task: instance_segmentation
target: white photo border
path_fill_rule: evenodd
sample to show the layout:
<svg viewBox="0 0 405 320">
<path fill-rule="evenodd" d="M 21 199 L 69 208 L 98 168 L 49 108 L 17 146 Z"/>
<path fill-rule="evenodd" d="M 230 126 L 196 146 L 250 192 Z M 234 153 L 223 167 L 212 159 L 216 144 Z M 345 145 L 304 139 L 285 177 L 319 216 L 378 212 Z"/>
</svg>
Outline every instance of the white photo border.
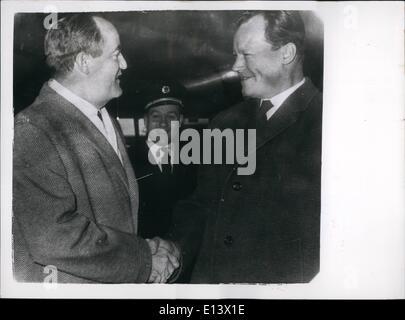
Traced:
<svg viewBox="0 0 405 320">
<path fill-rule="evenodd" d="M 2 1 L 1 6 L 1 297 L 56 298 L 192 299 L 248 298 L 257 299 L 324 299 L 405 298 L 405 274 L 404 159 L 404 8 L 402 2 L 343 3 L 242 1 L 157 1 L 151 2 L 131 1 Z M 321 271 L 310 284 L 227 285 L 139 284 L 60 284 L 54 285 L 18 283 L 12 277 L 12 235 L 11 230 L 12 200 L 13 74 L 13 38 L 14 14 L 20 12 L 47 12 L 55 9 L 59 12 L 165 10 L 279 10 L 283 9 L 312 10 L 324 22 L 323 139 L 322 173 Z"/>
</svg>

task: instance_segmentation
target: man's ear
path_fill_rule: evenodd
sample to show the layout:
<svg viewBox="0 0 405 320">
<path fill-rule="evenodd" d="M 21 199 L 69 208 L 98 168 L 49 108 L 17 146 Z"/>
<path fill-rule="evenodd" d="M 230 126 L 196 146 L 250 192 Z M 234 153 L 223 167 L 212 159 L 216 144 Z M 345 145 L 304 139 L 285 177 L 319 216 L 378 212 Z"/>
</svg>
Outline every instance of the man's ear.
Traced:
<svg viewBox="0 0 405 320">
<path fill-rule="evenodd" d="M 75 64 L 78 70 L 86 75 L 89 74 L 90 68 L 90 56 L 87 54 L 83 52 L 79 52 L 81 53 L 78 53 L 75 60 Z"/>
<path fill-rule="evenodd" d="M 282 63 L 284 64 L 288 64 L 292 62 L 296 58 L 297 50 L 296 46 L 295 44 L 290 42 L 291 43 L 288 43 L 281 48 L 282 52 Z"/>
</svg>

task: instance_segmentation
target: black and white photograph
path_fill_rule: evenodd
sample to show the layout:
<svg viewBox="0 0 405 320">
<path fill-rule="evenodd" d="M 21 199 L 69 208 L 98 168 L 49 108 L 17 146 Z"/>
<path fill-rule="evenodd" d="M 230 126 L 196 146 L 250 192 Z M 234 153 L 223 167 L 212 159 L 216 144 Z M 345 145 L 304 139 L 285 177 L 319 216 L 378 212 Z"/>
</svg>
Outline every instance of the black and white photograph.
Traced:
<svg viewBox="0 0 405 320">
<path fill-rule="evenodd" d="M 209 2 L 75 1 L 26 2 L 30 6 L 7 0 L 2 7 L 2 241 L 2 295 L 37 297 L 113 297 L 286 298 L 404 297 L 404 261 L 403 150 L 403 10 L 389 24 L 383 22 L 389 20 L 378 5 L 305 2 Z M 388 15 L 399 11 L 400 3 L 391 3 L 385 7 Z M 75 293 L 81 286 L 89 291 Z M 392 40 L 383 36 L 391 31 Z"/>
</svg>

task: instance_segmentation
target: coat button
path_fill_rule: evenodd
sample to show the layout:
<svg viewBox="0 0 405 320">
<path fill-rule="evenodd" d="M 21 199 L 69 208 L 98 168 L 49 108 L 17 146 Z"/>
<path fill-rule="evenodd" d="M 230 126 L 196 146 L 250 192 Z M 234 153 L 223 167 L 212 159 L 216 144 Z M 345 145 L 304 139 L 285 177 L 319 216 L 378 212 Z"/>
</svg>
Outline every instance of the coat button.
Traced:
<svg viewBox="0 0 405 320">
<path fill-rule="evenodd" d="M 238 191 L 242 189 L 242 184 L 239 182 L 234 182 L 232 186 L 233 190 Z"/>
<path fill-rule="evenodd" d="M 97 245 L 105 245 L 107 242 L 107 236 L 105 235 L 101 238 L 100 238 L 96 241 Z"/>
<path fill-rule="evenodd" d="M 233 243 L 233 237 L 229 235 L 225 237 L 224 240 L 224 244 L 227 246 L 231 246 Z"/>
</svg>

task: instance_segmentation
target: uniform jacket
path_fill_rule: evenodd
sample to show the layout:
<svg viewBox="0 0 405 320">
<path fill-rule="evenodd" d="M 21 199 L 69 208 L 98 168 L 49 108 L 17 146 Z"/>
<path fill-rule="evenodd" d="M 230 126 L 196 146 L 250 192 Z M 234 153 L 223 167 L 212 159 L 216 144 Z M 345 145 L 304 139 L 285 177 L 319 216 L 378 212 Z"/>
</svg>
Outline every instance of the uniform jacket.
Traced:
<svg viewBox="0 0 405 320">
<path fill-rule="evenodd" d="M 150 162 L 148 158 L 149 147 L 144 140 L 140 140 L 131 148 L 130 157 L 138 180 L 140 205 L 139 206 L 139 232 L 143 237 L 150 238 L 156 236 L 165 237 L 172 223 L 172 214 L 174 206 L 179 200 L 184 199 L 191 194 L 195 187 L 196 182 L 195 169 L 192 165 L 173 164 L 171 174 L 162 173 L 158 165 Z"/>
<path fill-rule="evenodd" d="M 237 165 L 216 165 L 202 166 L 197 189 L 190 199 L 181 203 L 176 209 L 176 217 L 175 228 L 171 235 L 181 246 L 183 253 L 183 261 L 186 265 L 194 255 L 198 253 L 195 267 L 192 276 L 193 283 L 291 283 L 308 282 L 317 274 L 319 267 L 320 195 L 321 159 L 322 107 L 321 95 L 308 78 L 305 83 L 289 97 L 267 123 L 265 127 L 256 128 L 257 100 L 248 100 L 219 114 L 212 122 L 212 127 L 222 129 L 240 129 L 257 128 L 256 169 L 253 175 L 237 175 Z"/>
<path fill-rule="evenodd" d="M 91 282 L 112 283 L 145 282 L 149 277 L 151 265 L 151 254 L 147 242 L 137 236 L 138 188 L 120 133 L 116 130 L 119 149 L 123 159 L 123 165 L 114 150 L 103 135 L 84 114 L 45 84 L 35 102 L 16 116 L 15 123 L 13 177 L 13 211 L 14 269 L 15 277 L 18 281 L 41 282 L 47 276 L 43 267 L 51 265 L 57 268 L 58 282 Z"/>
</svg>

